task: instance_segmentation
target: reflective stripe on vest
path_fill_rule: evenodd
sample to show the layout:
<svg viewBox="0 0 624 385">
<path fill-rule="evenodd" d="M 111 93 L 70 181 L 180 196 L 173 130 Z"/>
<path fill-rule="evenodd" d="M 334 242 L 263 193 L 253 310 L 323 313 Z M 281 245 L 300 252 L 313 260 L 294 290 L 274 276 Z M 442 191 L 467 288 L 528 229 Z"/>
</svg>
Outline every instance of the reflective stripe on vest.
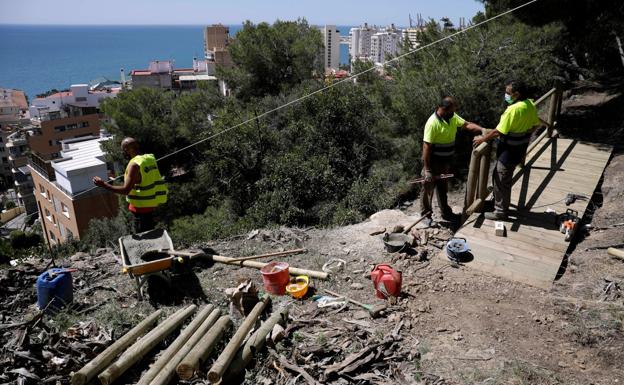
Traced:
<svg viewBox="0 0 624 385">
<path fill-rule="evenodd" d="M 526 144 L 528 144 L 530 140 L 531 134 L 532 133 L 525 132 L 523 133 L 510 133 L 506 135 L 501 135 L 501 141 L 505 143 L 510 146 L 518 146 Z"/>
<path fill-rule="evenodd" d="M 155 158 L 153 154 L 144 154 L 135 156 L 129 163 L 126 172 L 126 177 L 131 163 L 136 163 L 139 167 L 141 175 L 141 183 L 135 184 L 133 188 L 126 197 L 127 202 L 136 208 L 151 207 L 157 207 L 158 205 L 166 203 L 167 199 L 168 191 L 166 183 L 163 179 L 158 169 Z"/>
<path fill-rule="evenodd" d="M 432 155 L 441 156 L 450 156 L 454 154 L 455 152 L 455 142 L 450 142 L 452 143 L 442 144 L 438 144 L 436 143 L 432 144 L 433 148 Z"/>
</svg>

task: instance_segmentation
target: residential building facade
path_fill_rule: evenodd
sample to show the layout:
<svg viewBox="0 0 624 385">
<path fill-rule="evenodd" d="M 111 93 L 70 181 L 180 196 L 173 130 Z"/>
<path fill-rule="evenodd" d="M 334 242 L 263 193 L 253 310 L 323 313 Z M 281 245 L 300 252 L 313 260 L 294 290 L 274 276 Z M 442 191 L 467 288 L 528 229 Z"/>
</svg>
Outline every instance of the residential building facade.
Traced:
<svg viewBox="0 0 624 385">
<path fill-rule="evenodd" d="M 78 239 L 85 235 L 90 221 L 95 218 L 112 217 L 117 216 L 118 200 L 116 195 L 104 189 L 93 189 L 92 178 L 98 176 L 107 180 L 109 167 L 104 159 L 105 155 L 100 144 L 110 138 L 86 137 L 62 141 L 60 155 L 58 159 L 46 161 L 36 157 L 32 158 L 28 166 L 31 171 L 37 207 L 39 211 L 46 242 L 51 245 L 62 243 L 72 239 Z"/>
<path fill-rule="evenodd" d="M 340 60 L 340 34 L 335 25 L 325 25 L 321 30 L 323 35 L 324 49 L 323 64 L 324 62 L 325 72 L 331 72 L 339 70 Z"/>
</svg>

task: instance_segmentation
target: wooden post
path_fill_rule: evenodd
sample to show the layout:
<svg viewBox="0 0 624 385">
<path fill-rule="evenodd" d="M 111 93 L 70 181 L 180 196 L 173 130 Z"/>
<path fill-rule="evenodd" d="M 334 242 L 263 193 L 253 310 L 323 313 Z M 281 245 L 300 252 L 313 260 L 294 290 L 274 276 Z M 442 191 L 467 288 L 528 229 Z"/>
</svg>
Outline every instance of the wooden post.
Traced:
<svg viewBox="0 0 624 385">
<path fill-rule="evenodd" d="M 208 373 L 208 380 L 213 383 L 217 383 L 221 381 L 223 374 L 233 359 L 235 354 L 238 350 L 247 335 L 253 327 L 261 314 L 270 302 L 270 297 L 266 296 L 263 300 L 256 304 L 249 315 L 245 319 L 236 332 L 212 366 Z"/>
<path fill-rule="evenodd" d="M 154 378 L 149 385 L 168 385 L 173 377 L 174 376 L 176 367 L 199 341 L 213 326 L 219 317 L 221 312 L 218 308 L 213 310 L 208 317 L 182 347 L 178 351 L 173 357 L 169 357 L 168 362 Z"/>
<path fill-rule="evenodd" d="M 116 341 L 77 372 L 72 375 L 71 382 L 72 385 L 83 385 L 89 382 L 110 364 L 116 357 L 116 356 L 143 334 L 155 323 L 162 314 L 162 310 L 157 310 L 151 314 L 132 329 Z"/>
<path fill-rule="evenodd" d="M 552 94 L 549 106 L 548 119 L 548 138 L 552 137 L 553 130 L 557 117 L 557 112 L 559 108 L 559 101 L 562 96 L 562 88 L 560 80 L 555 80 L 555 92 Z"/>
<path fill-rule="evenodd" d="M 195 345 L 187 355 L 182 360 L 177 366 L 176 371 L 181 379 L 186 380 L 191 379 L 199 367 L 200 363 L 205 362 L 219 341 L 224 337 L 225 333 L 231 326 L 232 322 L 229 316 L 222 316 L 211 328 Z"/>
<path fill-rule="evenodd" d="M 217 255 L 211 255 L 207 257 L 213 260 L 213 262 L 217 262 L 239 266 L 248 267 L 260 269 L 268 264 L 266 263 L 254 261 L 246 261 L 232 262 L 233 258 Z M 289 273 L 294 276 L 301 275 L 307 275 L 312 278 L 315 278 L 325 280 L 329 278 L 329 274 L 324 272 L 304 269 L 293 267 L 289 267 Z"/>
<path fill-rule="evenodd" d="M 479 174 L 480 156 L 476 154 L 476 150 L 473 150 L 471 157 L 468 177 L 466 191 L 464 206 L 463 215 L 465 218 L 466 210 L 473 202 L 475 198 L 475 194 L 477 187 L 477 183 Z"/>
<path fill-rule="evenodd" d="M 273 329 L 276 324 L 284 325 L 288 316 L 288 308 L 285 307 L 280 310 L 273 313 L 252 335 L 245 344 L 239 351 L 227 370 L 223 377 L 223 383 L 234 383 L 233 378 L 241 373 L 245 369 L 252 359 L 264 346 L 266 338 Z"/>
<path fill-rule="evenodd" d="M 610 255 L 616 259 L 623 260 L 624 262 L 624 250 L 617 249 L 612 247 L 609 247 L 607 250 Z"/>
<path fill-rule="evenodd" d="M 179 335 L 171 345 L 162 353 L 157 361 L 151 365 L 149 369 L 140 379 L 137 385 L 149 385 L 152 380 L 163 370 L 163 368 L 189 339 L 206 319 L 213 310 L 215 306 L 208 304 Z"/>
<path fill-rule="evenodd" d="M 238 262 L 255 259 L 274 257 L 286 256 L 294 254 L 303 253 L 307 252 L 307 249 L 298 249 L 288 250 L 280 252 L 268 253 L 267 254 L 255 255 L 244 257 L 239 257 L 233 258 L 231 262 Z"/>
<path fill-rule="evenodd" d="M 487 187 L 488 183 L 491 158 L 492 147 L 490 144 L 482 155 L 480 160 L 479 173 L 479 179 L 478 186 L 477 197 L 484 201 L 488 194 Z"/>
<path fill-rule="evenodd" d="M 192 305 L 179 310 L 134 344 L 119 357 L 117 361 L 112 364 L 104 371 L 98 377 L 102 385 L 109 385 L 129 368 L 138 361 L 178 327 L 196 310 L 197 305 Z"/>
</svg>

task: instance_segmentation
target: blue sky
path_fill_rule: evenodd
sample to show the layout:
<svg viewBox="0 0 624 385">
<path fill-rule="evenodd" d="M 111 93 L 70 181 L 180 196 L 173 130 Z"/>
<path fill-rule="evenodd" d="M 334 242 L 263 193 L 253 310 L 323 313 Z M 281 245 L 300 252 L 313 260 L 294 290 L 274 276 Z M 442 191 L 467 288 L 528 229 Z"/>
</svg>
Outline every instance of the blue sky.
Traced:
<svg viewBox="0 0 624 385">
<path fill-rule="evenodd" d="M 418 12 L 426 19 L 448 17 L 457 24 L 459 17 L 471 18 L 477 11 L 484 9 L 482 4 L 475 0 L 448 0 L 444 1 L 420 0 L 368 1 L 346 0 L 272 0 L 268 1 L 254 0 L 221 0 L 217 1 L 197 0 L 0 0 L 0 24 L 190 24 L 194 25 L 215 23 L 238 24 L 245 20 L 273 22 L 277 19 L 288 20 L 304 17 L 312 24 L 358 25 L 364 22 L 382 25 L 394 23 L 400 26 L 408 25 L 408 14 L 412 14 L 413 19 Z"/>
</svg>

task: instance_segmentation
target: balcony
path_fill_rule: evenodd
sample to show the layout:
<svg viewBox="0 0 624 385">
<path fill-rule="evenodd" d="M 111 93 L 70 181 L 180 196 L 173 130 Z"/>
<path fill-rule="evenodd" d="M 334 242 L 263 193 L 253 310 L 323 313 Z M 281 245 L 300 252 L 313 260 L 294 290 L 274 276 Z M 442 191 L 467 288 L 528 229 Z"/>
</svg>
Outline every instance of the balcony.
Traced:
<svg viewBox="0 0 624 385">
<path fill-rule="evenodd" d="M 29 165 L 40 174 L 50 181 L 55 181 L 56 179 L 55 173 L 50 161 L 44 160 L 35 154 L 30 154 L 29 159 Z"/>
</svg>

